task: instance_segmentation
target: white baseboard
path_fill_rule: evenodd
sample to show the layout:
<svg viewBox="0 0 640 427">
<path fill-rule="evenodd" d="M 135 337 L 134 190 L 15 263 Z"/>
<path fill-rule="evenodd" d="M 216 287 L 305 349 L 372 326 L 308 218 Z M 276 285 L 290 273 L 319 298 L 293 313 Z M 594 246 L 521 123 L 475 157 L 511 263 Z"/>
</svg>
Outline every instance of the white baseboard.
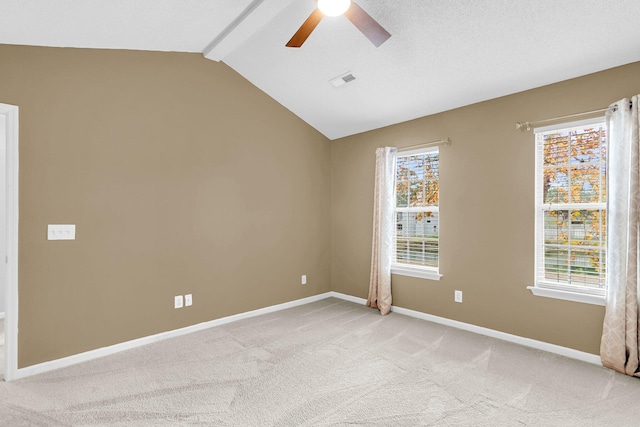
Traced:
<svg viewBox="0 0 640 427">
<path fill-rule="evenodd" d="M 511 334 L 462 322 L 396 306 L 391 307 L 392 312 L 440 324 L 499 339 L 532 348 L 556 354 L 570 358 L 602 366 L 601 359 L 599 355 L 592 354 L 569 348 Z M 365 299 L 339 293 L 332 291 L 329 296 L 339 298 L 348 301 L 365 304 Z"/>
<path fill-rule="evenodd" d="M 23 378 L 78 364 L 149 344 L 199 331 L 240 320 L 274 312 L 310 303 L 325 299 L 329 297 L 330 292 L 317 295 L 259 309 L 201 323 L 178 329 L 144 337 L 62 358 L 33 365 L 23 368 L 17 369 L 11 380 Z"/>
<path fill-rule="evenodd" d="M 333 291 L 329 291 L 327 297 L 333 297 L 348 301 L 365 305 L 367 300 L 363 298 L 353 296 Z"/>
<path fill-rule="evenodd" d="M 361 298 L 333 291 L 325 293 L 234 315 L 201 323 L 178 329 L 144 337 L 54 360 L 17 369 L 11 380 L 23 378 L 70 366 L 164 340 L 211 328 L 217 326 L 310 303 L 332 297 L 364 305 L 366 300 Z M 568 348 L 510 334 L 470 324 L 436 316 L 400 307 L 392 306 L 393 312 L 476 333 L 579 360 L 594 364 L 601 365 L 600 356 Z"/>
</svg>

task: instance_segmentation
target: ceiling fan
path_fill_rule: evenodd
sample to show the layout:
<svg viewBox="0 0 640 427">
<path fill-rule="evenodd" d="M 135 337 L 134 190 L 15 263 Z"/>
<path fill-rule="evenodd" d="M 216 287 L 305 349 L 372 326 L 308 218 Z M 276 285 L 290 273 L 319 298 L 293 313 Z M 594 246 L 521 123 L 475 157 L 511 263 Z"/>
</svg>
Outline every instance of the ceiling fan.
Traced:
<svg viewBox="0 0 640 427">
<path fill-rule="evenodd" d="M 349 0 L 316 0 L 318 4 L 317 8 L 310 15 L 286 45 L 287 47 L 300 48 L 324 16 L 339 16 L 344 14 L 377 48 L 387 40 L 392 35 L 386 30 L 356 3 Z"/>
</svg>

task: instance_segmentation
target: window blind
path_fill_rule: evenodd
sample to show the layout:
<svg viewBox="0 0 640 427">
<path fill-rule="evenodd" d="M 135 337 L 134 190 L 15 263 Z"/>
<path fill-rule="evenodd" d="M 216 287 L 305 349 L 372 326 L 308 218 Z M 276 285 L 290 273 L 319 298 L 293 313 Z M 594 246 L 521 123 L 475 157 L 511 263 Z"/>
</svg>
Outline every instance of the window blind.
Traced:
<svg viewBox="0 0 640 427">
<path fill-rule="evenodd" d="M 592 293 L 603 293 L 606 282 L 606 132 L 603 119 L 545 130 L 536 134 L 536 285 Z"/>
<path fill-rule="evenodd" d="M 395 248 L 395 263 L 432 268 L 438 268 L 439 250 L 439 152 L 437 147 L 423 149 L 419 152 L 403 155 L 399 154 L 396 159 L 395 198 L 396 207 L 395 211 L 396 219 Z"/>
</svg>

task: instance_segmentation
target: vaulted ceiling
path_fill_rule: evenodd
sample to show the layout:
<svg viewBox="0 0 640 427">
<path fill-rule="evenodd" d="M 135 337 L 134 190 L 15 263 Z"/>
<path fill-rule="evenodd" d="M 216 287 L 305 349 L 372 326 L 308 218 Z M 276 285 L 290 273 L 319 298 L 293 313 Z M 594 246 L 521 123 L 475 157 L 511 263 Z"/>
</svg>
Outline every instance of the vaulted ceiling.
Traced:
<svg viewBox="0 0 640 427">
<path fill-rule="evenodd" d="M 288 48 L 284 45 L 316 7 L 315 0 L 0 0 L 0 44 L 193 52 L 201 52 L 209 59 L 224 62 L 330 139 L 335 139 L 640 60 L 640 0 L 355 0 L 393 36 L 377 49 L 345 16 L 324 18 L 301 48 Z M 337 88 L 328 81 L 346 73 L 352 73 L 356 80 Z"/>
</svg>

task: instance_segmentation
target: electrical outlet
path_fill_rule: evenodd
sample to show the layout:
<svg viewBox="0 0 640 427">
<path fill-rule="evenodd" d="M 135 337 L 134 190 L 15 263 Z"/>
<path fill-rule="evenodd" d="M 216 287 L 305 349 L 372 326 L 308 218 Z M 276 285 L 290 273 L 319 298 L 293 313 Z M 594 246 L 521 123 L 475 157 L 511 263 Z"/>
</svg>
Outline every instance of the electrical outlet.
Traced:
<svg viewBox="0 0 640 427">
<path fill-rule="evenodd" d="M 75 240 L 75 234 L 76 228 L 75 224 L 48 224 L 48 229 L 47 236 L 48 240 Z"/>
<path fill-rule="evenodd" d="M 181 295 L 174 297 L 174 308 L 177 309 L 182 308 L 183 306 L 183 296 Z"/>
<path fill-rule="evenodd" d="M 306 275 L 302 275 L 301 279 L 301 283 L 302 285 L 306 285 L 307 283 L 307 277 Z"/>
<path fill-rule="evenodd" d="M 456 290 L 454 292 L 454 301 L 460 303 L 464 302 L 463 301 L 462 291 Z"/>
<path fill-rule="evenodd" d="M 185 297 L 185 306 L 192 306 L 193 301 L 192 300 L 192 294 L 186 294 Z"/>
</svg>

